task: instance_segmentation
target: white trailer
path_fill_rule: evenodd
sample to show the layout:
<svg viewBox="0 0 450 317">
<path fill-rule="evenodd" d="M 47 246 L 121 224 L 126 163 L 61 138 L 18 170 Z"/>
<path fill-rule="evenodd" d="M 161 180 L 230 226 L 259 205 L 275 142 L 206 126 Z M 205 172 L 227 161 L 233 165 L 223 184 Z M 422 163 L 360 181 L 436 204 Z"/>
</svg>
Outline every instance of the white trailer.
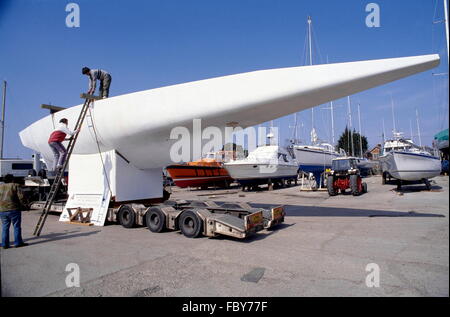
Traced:
<svg viewBox="0 0 450 317">
<path fill-rule="evenodd" d="M 2 178 L 6 175 L 8 174 L 12 174 L 15 178 L 24 178 L 28 176 L 29 172 L 29 171 L 33 169 L 33 161 L 31 160 L 15 159 L 0 159 L 0 178 Z"/>
</svg>

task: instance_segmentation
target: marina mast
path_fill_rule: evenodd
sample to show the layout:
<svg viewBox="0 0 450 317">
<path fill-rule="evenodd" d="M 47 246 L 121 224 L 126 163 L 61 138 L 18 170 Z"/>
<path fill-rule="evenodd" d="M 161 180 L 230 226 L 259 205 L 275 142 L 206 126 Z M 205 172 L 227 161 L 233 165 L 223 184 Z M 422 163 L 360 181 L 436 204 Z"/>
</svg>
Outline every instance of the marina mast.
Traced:
<svg viewBox="0 0 450 317">
<path fill-rule="evenodd" d="M 360 109 L 360 105 L 358 102 L 358 114 L 359 128 L 360 150 L 360 155 L 361 159 L 363 157 L 362 140 L 362 133 L 361 122 Z"/>
<path fill-rule="evenodd" d="M 3 159 L 3 151 L 4 137 L 4 133 L 5 123 L 4 125 L 5 119 L 5 114 L 6 94 L 6 89 L 7 83 L 4 79 L 3 84 L 3 91 L 2 106 L 1 125 L 0 147 L 0 159 Z"/>
</svg>

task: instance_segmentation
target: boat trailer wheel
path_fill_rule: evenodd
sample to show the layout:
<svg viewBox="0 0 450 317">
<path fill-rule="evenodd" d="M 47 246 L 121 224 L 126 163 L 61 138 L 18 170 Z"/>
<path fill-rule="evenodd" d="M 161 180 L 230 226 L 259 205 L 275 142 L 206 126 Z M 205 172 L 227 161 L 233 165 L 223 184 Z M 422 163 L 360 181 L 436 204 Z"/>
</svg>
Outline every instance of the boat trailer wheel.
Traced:
<svg viewBox="0 0 450 317">
<path fill-rule="evenodd" d="M 130 228 L 134 227 L 135 221 L 136 216 L 134 211 L 131 206 L 125 205 L 123 205 L 119 210 L 118 214 L 118 218 L 119 222 L 122 226 L 126 228 Z"/>
<path fill-rule="evenodd" d="M 197 215 L 197 214 L 190 210 L 185 210 L 181 215 L 179 221 L 179 227 L 184 236 L 188 237 L 189 238 L 195 238 L 200 236 L 202 231 L 202 221 Z"/>
<path fill-rule="evenodd" d="M 147 212 L 145 216 L 148 229 L 152 232 L 158 233 L 162 232 L 165 228 L 166 219 L 165 215 L 160 209 L 155 207 L 156 208 L 150 208 Z"/>
</svg>

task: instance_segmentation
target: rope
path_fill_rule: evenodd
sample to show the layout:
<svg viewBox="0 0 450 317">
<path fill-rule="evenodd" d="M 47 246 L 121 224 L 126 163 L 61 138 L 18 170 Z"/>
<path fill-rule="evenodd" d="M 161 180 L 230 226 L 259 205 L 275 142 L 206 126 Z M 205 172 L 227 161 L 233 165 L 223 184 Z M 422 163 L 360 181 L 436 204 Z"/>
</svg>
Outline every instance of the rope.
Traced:
<svg viewBox="0 0 450 317">
<path fill-rule="evenodd" d="M 112 192 L 108 176 L 103 159 L 100 148 L 97 134 L 95 126 L 94 118 L 93 117 L 90 106 L 89 107 L 89 112 L 91 119 L 92 122 L 92 126 L 98 151 L 102 165 L 105 175 L 109 191 L 112 197 Z"/>
</svg>

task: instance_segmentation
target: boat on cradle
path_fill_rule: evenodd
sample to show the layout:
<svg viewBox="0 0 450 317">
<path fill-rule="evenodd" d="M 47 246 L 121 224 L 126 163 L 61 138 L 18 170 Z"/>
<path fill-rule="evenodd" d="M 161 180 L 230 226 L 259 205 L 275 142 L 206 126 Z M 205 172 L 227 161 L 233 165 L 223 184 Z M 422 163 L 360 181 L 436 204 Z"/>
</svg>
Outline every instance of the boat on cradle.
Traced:
<svg viewBox="0 0 450 317">
<path fill-rule="evenodd" d="M 211 152 L 207 153 L 206 157 L 199 160 L 182 164 L 175 164 L 165 167 L 176 185 L 181 188 L 194 187 L 208 188 L 209 187 L 227 187 L 231 184 L 233 180 L 227 171 L 223 166 L 223 159 L 228 156 L 224 153 L 215 153 Z"/>
<path fill-rule="evenodd" d="M 329 144 L 325 143 L 314 145 L 293 145 L 294 152 L 296 157 L 299 164 L 299 170 L 306 173 L 312 173 L 317 183 L 321 179 L 323 174 L 326 170 L 331 168 L 332 160 L 342 156 L 337 152 L 335 151 L 333 146 Z"/>
<path fill-rule="evenodd" d="M 270 188 L 271 184 L 283 186 L 287 183 L 297 182 L 298 163 L 295 158 L 292 148 L 286 148 L 276 145 L 261 146 L 249 153 L 248 157 L 244 159 L 232 161 L 224 164 L 224 165 L 231 177 L 240 183 L 244 187 L 254 187 L 264 184 L 268 184 Z"/>
<path fill-rule="evenodd" d="M 357 165 L 361 173 L 361 175 L 366 176 L 371 174 L 372 170 L 376 167 L 377 163 L 366 158 L 356 157 L 355 160 L 356 158 Z"/>
<path fill-rule="evenodd" d="M 382 170 L 383 183 L 386 183 L 387 178 L 393 178 L 397 180 L 398 188 L 400 189 L 403 182 L 422 181 L 430 190 L 431 186 L 428 180 L 441 174 L 441 164 L 440 159 L 416 145 L 410 140 L 404 139 L 401 137 L 402 133 L 394 133 L 394 139 L 386 141 L 383 148 L 383 153 L 380 157 L 380 161 Z"/>
</svg>

